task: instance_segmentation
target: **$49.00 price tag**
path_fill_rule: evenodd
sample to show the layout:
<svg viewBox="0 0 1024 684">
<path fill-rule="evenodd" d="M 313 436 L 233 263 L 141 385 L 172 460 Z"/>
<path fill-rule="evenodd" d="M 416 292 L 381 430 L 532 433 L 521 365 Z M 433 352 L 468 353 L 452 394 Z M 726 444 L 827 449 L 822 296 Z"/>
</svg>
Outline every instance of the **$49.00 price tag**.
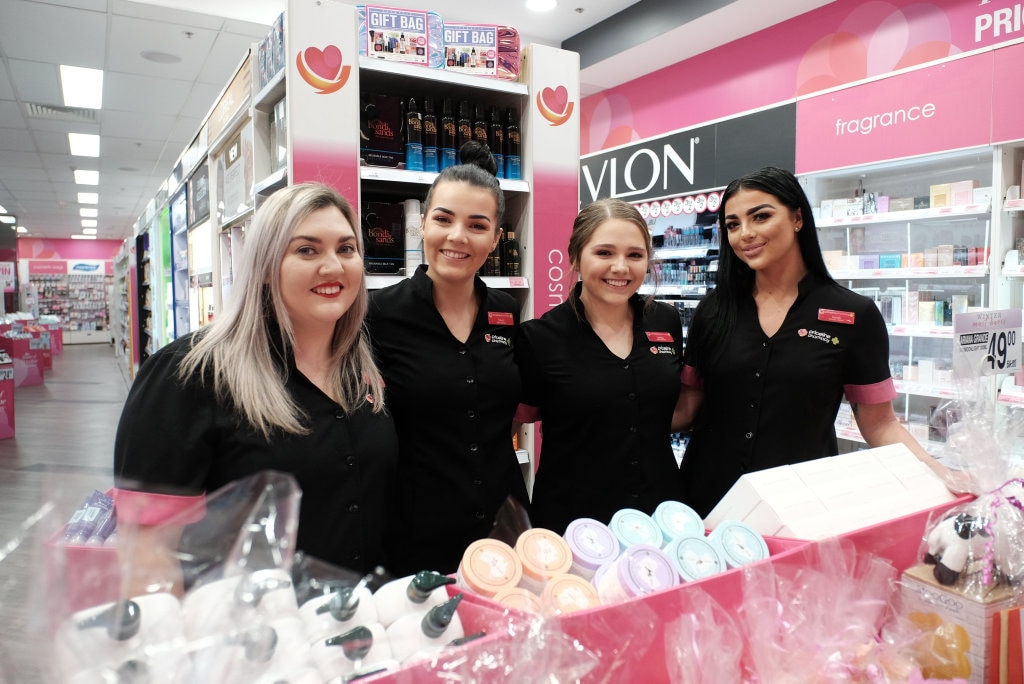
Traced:
<svg viewBox="0 0 1024 684">
<path fill-rule="evenodd" d="M 1019 372 L 1022 368 L 1021 337 L 1022 309 L 1007 309 L 955 314 L 953 318 L 954 332 L 954 367 L 972 375 L 988 375 Z"/>
</svg>

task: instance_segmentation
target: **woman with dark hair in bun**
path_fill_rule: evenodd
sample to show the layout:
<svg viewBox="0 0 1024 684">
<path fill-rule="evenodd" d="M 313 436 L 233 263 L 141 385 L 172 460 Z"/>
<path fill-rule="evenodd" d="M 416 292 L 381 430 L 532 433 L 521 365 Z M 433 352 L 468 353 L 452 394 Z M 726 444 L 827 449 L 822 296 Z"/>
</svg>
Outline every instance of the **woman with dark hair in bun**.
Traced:
<svg viewBox="0 0 1024 684">
<path fill-rule="evenodd" d="M 396 423 L 400 442 L 397 525 L 389 537 L 391 572 L 400 575 L 426 570 L 454 573 L 468 544 L 490 535 L 499 508 L 510 495 L 526 506 L 528 502 L 524 480 L 511 442 L 512 421 L 519 399 L 521 385 L 512 347 L 519 320 L 519 305 L 510 294 L 488 288 L 477 273 L 499 242 L 505 201 L 495 173 L 497 164 L 486 145 L 469 141 L 460 150 L 461 164 L 442 170 L 426 194 L 422 218 L 424 263 L 405 281 L 373 293 L 367 321 L 377 361 L 384 375 L 386 401 Z"/>
</svg>

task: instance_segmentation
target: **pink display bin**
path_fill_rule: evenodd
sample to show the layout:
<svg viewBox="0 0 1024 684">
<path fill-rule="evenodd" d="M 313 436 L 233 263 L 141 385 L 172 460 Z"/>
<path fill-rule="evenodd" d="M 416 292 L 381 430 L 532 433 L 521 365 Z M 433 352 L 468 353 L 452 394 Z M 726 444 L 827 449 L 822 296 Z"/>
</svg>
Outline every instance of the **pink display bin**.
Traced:
<svg viewBox="0 0 1024 684">
<path fill-rule="evenodd" d="M 45 370 L 52 370 L 53 366 L 52 345 L 53 336 L 46 327 L 39 325 L 25 326 L 25 331 L 33 336 L 33 339 L 38 341 L 36 345 L 40 351 L 42 362 L 42 368 Z"/>
<path fill-rule="evenodd" d="M 58 355 L 62 353 L 63 349 L 63 331 L 62 324 L 58 323 L 44 323 L 40 325 L 50 332 L 50 337 L 51 351 L 53 355 Z"/>
<path fill-rule="evenodd" d="M 6 439 L 15 437 L 15 387 L 13 363 L 0 363 L 0 439 Z"/>
<path fill-rule="evenodd" d="M 35 338 L 13 338 L 0 335 L 0 347 L 6 351 L 13 361 L 15 387 L 38 385 L 43 384 L 44 374 L 42 351 L 42 341 Z"/>
<path fill-rule="evenodd" d="M 921 560 L 918 556 L 929 519 L 934 515 L 939 515 L 958 505 L 971 501 L 974 497 L 970 495 L 965 495 L 953 501 L 948 502 L 891 520 L 841 535 L 839 537 L 851 541 L 860 554 L 871 554 L 888 560 L 900 573 Z"/>
<path fill-rule="evenodd" d="M 600 662 L 582 682 L 622 681 L 641 682 L 668 682 L 670 678 L 666 665 L 665 627 L 691 607 L 686 594 L 698 588 L 706 592 L 728 613 L 735 613 L 742 601 L 742 568 L 726 571 L 702 580 L 684 583 L 676 587 L 628 601 L 557 616 L 562 630 L 600 658 Z M 765 537 L 771 557 L 750 567 L 765 563 L 802 562 L 803 552 L 811 544 L 807 541 L 773 537 Z M 609 679 L 612 672 L 616 675 Z"/>
</svg>

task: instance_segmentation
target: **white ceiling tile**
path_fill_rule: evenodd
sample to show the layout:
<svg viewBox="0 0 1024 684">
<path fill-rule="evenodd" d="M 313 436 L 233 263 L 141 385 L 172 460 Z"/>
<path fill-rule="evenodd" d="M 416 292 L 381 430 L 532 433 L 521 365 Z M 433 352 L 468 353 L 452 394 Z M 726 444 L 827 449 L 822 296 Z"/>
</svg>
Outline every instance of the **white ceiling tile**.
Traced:
<svg viewBox="0 0 1024 684">
<path fill-rule="evenodd" d="M 22 115 L 22 111 L 18 102 L 10 100 L 0 99 L 0 122 L 3 122 L 3 126 L 8 127 L 16 127 L 25 128 L 25 119 Z"/>
<path fill-rule="evenodd" d="M 35 152 L 28 152 L 10 151 L 3 154 L 0 160 L 0 177 L 4 176 L 5 172 L 22 168 L 35 168 L 42 169 L 43 165 L 40 159 L 40 155 Z"/>
<path fill-rule="evenodd" d="M 104 113 L 101 125 L 101 133 L 102 137 L 115 136 L 140 140 L 165 140 L 174 126 L 175 116 L 168 114 L 159 114 L 155 113 L 141 116 L 136 112 L 122 112 L 113 111 Z"/>
<path fill-rule="evenodd" d="M 107 74 L 105 81 L 105 97 L 103 114 L 104 120 L 109 114 L 129 112 L 146 114 L 148 119 L 148 113 L 162 113 L 175 116 L 192 89 L 192 81 L 163 78 L 148 78 L 138 75 L 116 72 Z"/>
<path fill-rule="evenodd" d="M 242 61 L 254 42 L 261 40 L 265 31 L 251 36 L 223 33 L 218 36 L 198 78 L 200 82 L 218 85 L 222 90 L 234 75 Z M 212 99 L 209 105 L 214 104 Z"/>
<path fill-rule="evenodd" d="M 18 96 L 23 101 L 56 106 L 63 106 L 63 101 L 59 79 L 58 64 L 53 62 L 30 61 L 18 59 L 8 59 L 8 65 L 12 75 L 13 85 Z"/>
<path fill-rule="evenodd" d="M 13 87 L 8 77 L 6 69 L 0 68 L 0 100 L 14 100 L 15 98 Z"/>
<path fill-rule="evenodd" d="M 217 31 L 178 24 L 119 16 L 114 16 L 112 22 L 109 43 L 108 69 L 118 72 L 169 77 L 191 81 L 197 77 L 217 36 Z M 155 63 L 143 58 L 141 52 L 154 51 L 177 56 L 182 61 L 170 64 Z"/>
<path fill-rule="evenodd" d="M 0 43 L 7 58 L 93 68 L 104 68 L 107 17 L 104 11 L 96 12 L 32 2 L 6 0 L 3 4 L 3 19 L 0 23 Z"/>
<path fill-rule="evenodd" d="M 40 153 L 51 154 L 60 154 L 69 155 L 70 151 L 68 139 L 66 134 L 62 132 L 48 131 L 34 131 L 30 137 L 35 143 L 36 148 Z"/>
</svg>

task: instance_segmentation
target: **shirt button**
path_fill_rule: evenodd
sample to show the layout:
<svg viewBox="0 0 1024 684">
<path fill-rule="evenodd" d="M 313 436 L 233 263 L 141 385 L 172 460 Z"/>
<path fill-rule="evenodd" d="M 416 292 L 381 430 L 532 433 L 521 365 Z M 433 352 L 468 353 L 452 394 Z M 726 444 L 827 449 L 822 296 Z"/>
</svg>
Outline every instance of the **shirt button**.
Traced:
<svg viewBox="0 0 1024 684">
<path fill-rule="evenodd" d="M 753 432 L 748 432 L 745 434 L 745 438 L 749 440 L 750 438 L 751 440 L 753 436 Z"/>
<path fill-rule="evenodd" d="M 481 486 L 482 484 L 482 480 L 478 479 L 474 479 L 471 483 L 475 486 Z"/>
<path fill-rule="evenodd" d="M 357 554 L 353 554 L 352 559 L 357 562 L 361 560 L 362 558 L 361 554 L 355 553 Z"/>
<path fill-rule="evenodd" d="M 474 443 L 469 445 L 469 451 L 473 453 L 477 452 L 478 450 L 478 445 Z"/>
<path fill-rule="evenodd" d="M 629 463 L 633 466 L 638 466 L 640 463 L 639 459 L 634 459 Z"/>
<path fill-rule="evenodd" d="M 769 343 L 768 341 L 763 341 L 762 344 L 763 347 L 768 347 Z"/>
<path fill-rule="evenodd" d="M 335 414 L 336 418 L 340 420 L 345 418 L 345 415 L 344 411 L 339 409 Z"/>
<path fill-rule="evenodd" d="M 628 363 L 624 363 L 622 367 L 624 369 L 629 369 L 630 365 Z"/>
<path fill-rule="evenodd" d="M 755 408 L 757 404 L 755 401 L 751 401 L 749 404 L 750 409 L 751 408 Z"/>
<path fill-rule="evenodd" d="M 467 416 L 472 419 L 473 417 L 474 419 L 476 415 L 474 410 L 468 410 L 467 412 Z"/>
<path fill-rule="evenodd" d="M 482 520 L 485 518 L 485 514 L 481 511 L 478 511 L 474 513 L 474 517 L 478 520 Z"/>
<path fill-rule="evenodd" d="M 350 455 L 345 458 L 346 465 L 347 465 L 351 467 L 355 464 L 355 459 L 354 455 Z"/>
<path fill-rule="evenodd" d="M 636 393 L 631 392 L 627 394 L 627 398 L 631 400 L 635 400 L 637 395 L 636 394 Z"/>
<path fill-rule="evenodd" d="M 358 512 L 359 508 L 358 504 L 352 503 L 348 508 L 349 512 L 354 513 Z"/>
<path fill-rule="evenodd" d="M 759 370 L 754 372 L 754 378 L 758 379 L 761 377 L 761 373 Z"/>
<path fill-rule="evenodd" d="M 638 499 L 640 498 L 640 494 L 637 492 L 632 492 L 630 496 L 634 499 Z"/>
<path fill-rule="evenodd" d="M 464 347 L 460 347 L 458 351 L 459 354 L 462 355 L 466 355 L 467 353 L 467 349 Z"/>
<path fill-rule="evenodd" d="M 473 376 L 467 376 L 465 380 L 467 384 L 471 384 L 475 383 L 475 377 Z"/>
<path fill-rule="evenodd" d="M 636 433 L 638 430 L 639 429 L 635 426 L 630 426 L 629 431 L 632 433 Z"/>
</svg>

